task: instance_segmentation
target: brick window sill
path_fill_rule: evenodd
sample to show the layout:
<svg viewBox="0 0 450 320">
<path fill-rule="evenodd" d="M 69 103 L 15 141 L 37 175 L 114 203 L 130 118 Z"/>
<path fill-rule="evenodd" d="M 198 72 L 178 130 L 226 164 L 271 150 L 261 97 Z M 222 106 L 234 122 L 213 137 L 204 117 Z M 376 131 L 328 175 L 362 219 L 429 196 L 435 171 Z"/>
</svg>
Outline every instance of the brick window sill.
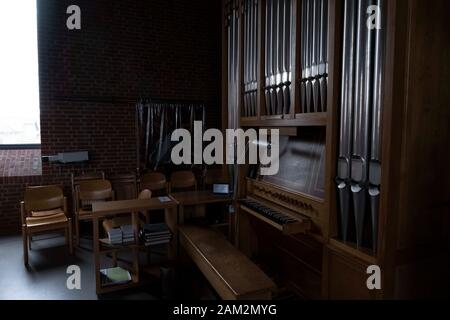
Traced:
<svg viewBox="0 0 450 320">
<path fill-rule="evenodd" d="M 42 170 L 41 149 L 15 149 L 7 150 L 0 150 L 0 177 L 19 177 L 42 176 Z"/>
</svg>

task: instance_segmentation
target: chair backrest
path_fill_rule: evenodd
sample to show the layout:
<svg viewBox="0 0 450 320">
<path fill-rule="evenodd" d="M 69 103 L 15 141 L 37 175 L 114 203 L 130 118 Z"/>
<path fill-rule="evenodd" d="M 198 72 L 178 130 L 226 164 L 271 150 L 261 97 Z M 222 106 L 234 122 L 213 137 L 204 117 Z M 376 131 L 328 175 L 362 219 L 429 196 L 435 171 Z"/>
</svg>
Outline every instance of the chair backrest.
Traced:
<svg viewBox="0 0 450 320">
<path fill-rule="evenodd" d="M 170 181 L 170 190 L 171 192 L 175 190 L 176 189 L 185 189 L 192 188 L 197 189 L 197 184 L 194 173 L 190 171 L 179 171 L 177 172 L 172 173 Z"/>
<path fill-rule="evenodd" d="M 101 172 L 91 173 L 84 174 L 77 176 L 76 175 L 72 173 L 71 176 L 72 190 L 74 193 L 76 186 L 78 186 L 81 182 L 85 181 L 94 180 L 104 180 L 105 178 L 105 174 L 102 170 Z"/>
<path fill-rule="evenodd" d="M 81 182 L 95 180 L 104 180 L 105 178 L 105 173 L 102 171 L 100 172 L 83 174 L 78 176 L 73 173 L 71 175 L 72 198 L 73 202 L 73 209 L 75 213 L 78 209 L 81 202 L 79 198 L 79 185 Z M 84 203 L 87 204 L 89 203 Z"/>
<path fill-rule="evenodd" d="M 116 201 L 117 200 L 127 200 L 136 199 L 137 195 L 137 181 L 136 176 L 133 172 L 128 174 L 118 174 L 109 176 L 108 179 L 111 183 L 112 187 L 114 191 Z"/>
<path fill-rule="evenodd" d="M 59 208 L 64 208 L 64 197 L 62 189 L 60 186 L 52 185 L 50 186 L 43 186 L 27 187 L 25 191 L 24 201 L 26 214 L 29 215 L 34 211 L 44 211 L 51 210 Z"/>
<path fill-rule="evenodd" d="M 78 200 L 83 201 L 92 201 L 105 200 L 113 198 L 113 193 L 111 183 L 107 180 L 90 180 L 81 182 L 77 188 L 78 192 Z"/>
<path fill-rule="evenodd" d="M 152 191 L 151 191 L 147 189 L 143 190 L 142 190 L 138 196 L 138 199 L 141 200 L 147 200 L 151 199 L 152 195 Z"/>
<path fill-rule="evenodd" d="M 140 190 L 144 190 L 147 189 L 151 191 L 156 191 L 163 190 L 167 192 L 168 186 L 168 184 L 165 175 L 161 173 L 157 172 L 153 172 L 143 175 L 140 179 Z"/>
</svg>

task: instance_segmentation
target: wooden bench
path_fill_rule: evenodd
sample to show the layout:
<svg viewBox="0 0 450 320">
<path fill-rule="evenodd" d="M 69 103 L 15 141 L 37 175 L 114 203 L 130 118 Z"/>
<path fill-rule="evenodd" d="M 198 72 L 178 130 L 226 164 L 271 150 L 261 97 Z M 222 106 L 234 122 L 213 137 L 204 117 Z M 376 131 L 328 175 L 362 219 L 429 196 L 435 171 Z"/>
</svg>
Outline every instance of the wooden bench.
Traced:
<svg viewBox="0 0 450 320">
<path fill-rule="evenodd" d="M 276 287 L 275 283 L 257 266 L 245 255 L 229 243 L 225 237 L 212 229 L 196 226 L 184 225 L 179 227 L 180 244 L 189 256 L 198 267 L 222 299 L 227 300 L 264 300 L 271 299 L 272 292 Z"/>
</svg>

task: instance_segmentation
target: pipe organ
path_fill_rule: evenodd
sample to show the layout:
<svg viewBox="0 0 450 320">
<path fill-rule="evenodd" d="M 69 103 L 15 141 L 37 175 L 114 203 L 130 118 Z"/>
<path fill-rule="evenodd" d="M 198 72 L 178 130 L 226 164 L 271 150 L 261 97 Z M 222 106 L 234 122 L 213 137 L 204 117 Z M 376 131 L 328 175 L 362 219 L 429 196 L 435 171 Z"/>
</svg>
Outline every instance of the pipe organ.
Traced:
<svg viewBox="0 0 450 320">
<path fill-rule="evenodd" d="M 445 271 L 449 266 L 449 196 L 446 188 L 449 157 L 446 152 L 435 157 L 435 147 L 445 147 L 449 136 L 448 90 L 444 89 L 445 67 L 449 50 L 445 30 L 449 1 L 397 0 L 223 0 L 224 20 L 223 70 L 227 75 L 223 91 L 223 104 L 228 128 L 280 128 L 280 170 L 275 176 L 260 176 L 257 167 L 241 165 L 236 172 L 236 212 L 233 243 L 271 275 L 278 286 L 307 299 L 386 299 L 422 297 L 432 291 L 437 295 L 449 295 L 449 278 Z M 382 289 L 370 290 L 367 286 L 367 267 L 379 265 L 382 272 Z"/>
<path fill-rule="evenodd" d="M 292 63 L 291 59 L 292 53 L 292 34 L 291 30 L 292 12 L 292 0 L 267 0 L 265 8 L 265 89 L 266 115 L 280 115 L 289 113 L 291 106 L 291 89 L 292 75 L 291 71 L 292 67 Z"/>
</svg>

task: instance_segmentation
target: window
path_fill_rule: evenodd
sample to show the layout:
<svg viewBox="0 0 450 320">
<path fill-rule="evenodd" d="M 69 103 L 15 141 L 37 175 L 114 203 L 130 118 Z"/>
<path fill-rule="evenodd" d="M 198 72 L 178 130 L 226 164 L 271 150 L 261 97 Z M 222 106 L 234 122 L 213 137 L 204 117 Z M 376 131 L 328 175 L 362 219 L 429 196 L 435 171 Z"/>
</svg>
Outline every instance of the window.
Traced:
<svg viewBox="0 0 450 320">
<path fill-rule="evenodd" d="M 0 148 L 10 145 L 40 145 L 40 140 L 39 84 L 38 73 L 37 17 L 36 0 L 7 1 L 2 0 L 0 4 L 0 39 L 1 43 L 0 56 Z"/>
<path fill-rule="evenodd" d="M 0 0 L 0 7 L 0 136 L 0 177 L 41 175 L 41 167 L 40 134 L 39 90 L 38 67 L 37 21 L 36 0 Z"/>
</svg>

